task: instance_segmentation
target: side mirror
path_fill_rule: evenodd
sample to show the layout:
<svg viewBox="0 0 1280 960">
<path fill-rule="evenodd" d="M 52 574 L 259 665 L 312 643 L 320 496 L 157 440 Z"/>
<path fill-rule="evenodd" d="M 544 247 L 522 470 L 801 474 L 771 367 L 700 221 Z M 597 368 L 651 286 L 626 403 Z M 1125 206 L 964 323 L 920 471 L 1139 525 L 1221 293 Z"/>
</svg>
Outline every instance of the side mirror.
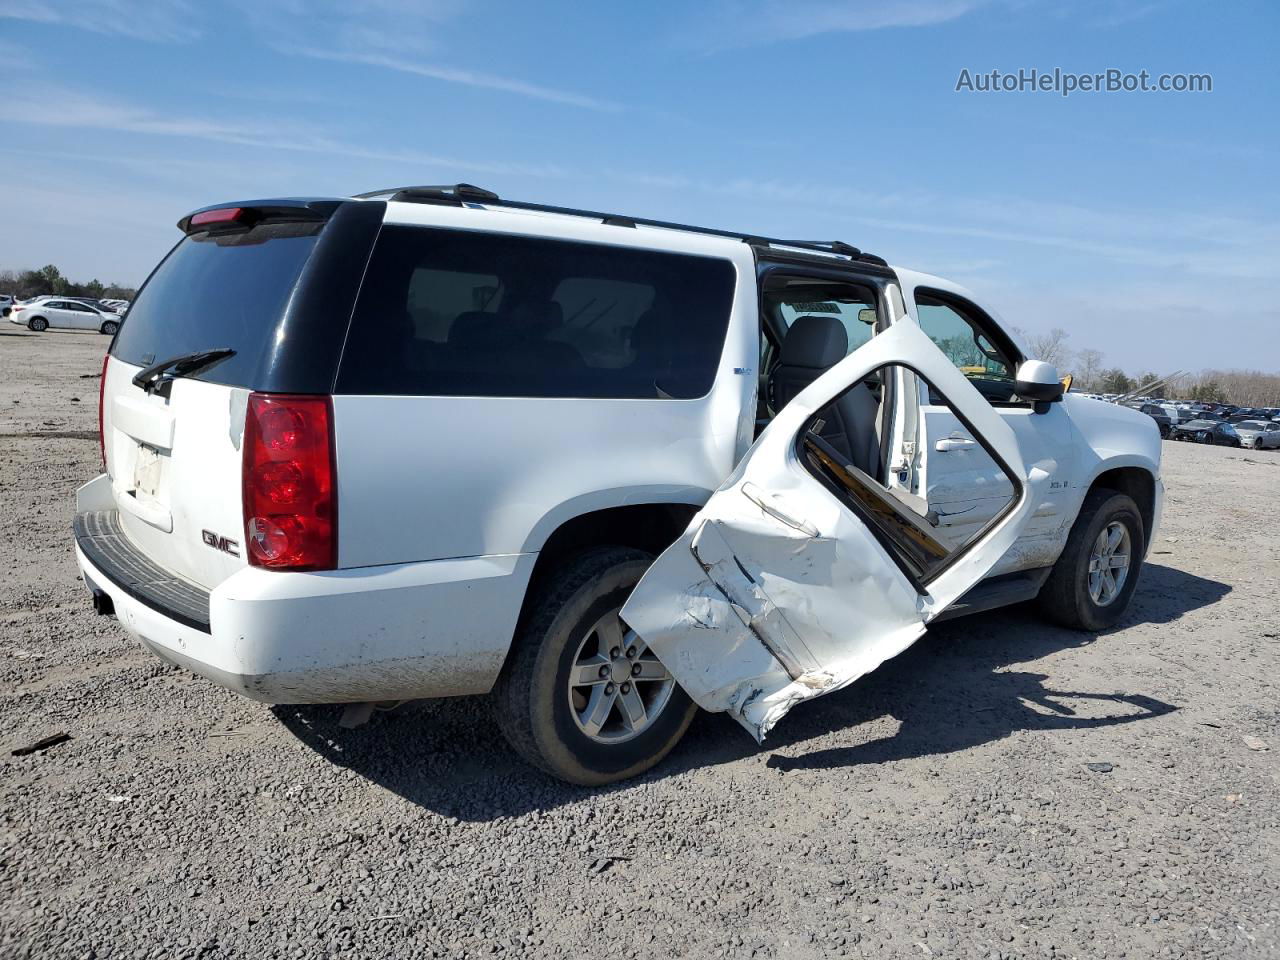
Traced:
<svg viewBox="0 0 1280 960">
<path fill-rule="evenodd" d="M 1018 366 L 1015 381 L 1015 392 L 1020 399 L 1034 401 L 1036 413 L 1046 413 L 1049 404 L 1062 400 L 1064 390 L 1055 367 L 1051 364 L 1035 360 L 1027 360 Z"/>
</svg>

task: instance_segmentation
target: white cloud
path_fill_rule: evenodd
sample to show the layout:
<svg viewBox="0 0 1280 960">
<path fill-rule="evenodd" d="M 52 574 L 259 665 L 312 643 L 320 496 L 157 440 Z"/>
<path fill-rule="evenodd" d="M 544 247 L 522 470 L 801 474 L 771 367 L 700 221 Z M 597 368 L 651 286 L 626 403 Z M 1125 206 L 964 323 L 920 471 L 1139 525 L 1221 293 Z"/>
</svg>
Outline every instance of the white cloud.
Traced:
<svg viewBox="0 0 1280 960">
<path fill-rule="evenodd" d="M 160 42 L 189 42 L 200 36 L 202 31 L 201 19 L 196 7 L 188 0 L 0 0 L 0 19 L 14 19 L 37 23 L 69 26 L 103 34 Z"/>
<path fill-rule="evenodd" d="M 417 150 L 381 150 L 337 140 L 306 124 L 284 124 L 277 120 L 224 121 L 212 118 L 158 113 L 139 106 L 64 88 L 21 86 L 0 99 L 0 122 L 75 129 L 99 129 L 154 136 L 202 140 L 271 150 L 343 156 L 413 167 L 452 171 L 463 180 L 468 173 L 506 174 L 556 179 L 566 175 L 562 168 L 549 164 L 465 160 Z"/>
<path fill-rule="evenodd" d="M 414 60 L 375 51 L 349 51 L 296 47 L 282 45 L 277 48 L 286 53 L 332 61 L 373 66 L 454 84 L 499 91 L 539 100 L 601 111 L 615 111 L 621 109 L 618 104 L 570 91 L 543 86 L 508 77 Z"/>
<path fill-rule="evenodd" d="M 679 43 L 707 52 L 793 40 L 835 32 L 861 32 L 893 28 L 930 26 L 955 20 L 987 4 L 992 0 L 816 0 L 721 0 L 716 4 L 703 7 L 691 22 L 680 27 Z"/>
</svg>

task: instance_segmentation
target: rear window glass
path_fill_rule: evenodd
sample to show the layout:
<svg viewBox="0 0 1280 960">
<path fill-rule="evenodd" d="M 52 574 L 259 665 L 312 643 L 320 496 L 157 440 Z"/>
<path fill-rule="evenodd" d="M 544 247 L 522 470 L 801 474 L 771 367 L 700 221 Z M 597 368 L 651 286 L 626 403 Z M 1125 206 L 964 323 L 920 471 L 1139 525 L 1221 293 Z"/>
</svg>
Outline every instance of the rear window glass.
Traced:
<svg viewBox="0 0 1280 960">
<path fill-rule="evenodd" d="M 125 362 L 144 366 L 201 349 L 232 348 L 236 354 L 193 376 L 198 379 L 241 386 L 253 386 L 253 378 L 267 358 L 287 302 L 314 247 L 322 223 L 277 223 L 259 225 L 247 231 L 221 235 L 197 234 L 183 239 L 155 272 L 131 306 L 114 344 L 113 355 Z"/>
<path fill-rule="evenodd" d="M 546 239 L 390 225 L 379 236 L 358 300 L 338 378 L 338 389 L 343 393 L 374 394 L 619 398 L 692 398 L 706 395 L 714 381 L 731 309 L 735 277 L 734 266 L 725 260 Z"/>
</svg>

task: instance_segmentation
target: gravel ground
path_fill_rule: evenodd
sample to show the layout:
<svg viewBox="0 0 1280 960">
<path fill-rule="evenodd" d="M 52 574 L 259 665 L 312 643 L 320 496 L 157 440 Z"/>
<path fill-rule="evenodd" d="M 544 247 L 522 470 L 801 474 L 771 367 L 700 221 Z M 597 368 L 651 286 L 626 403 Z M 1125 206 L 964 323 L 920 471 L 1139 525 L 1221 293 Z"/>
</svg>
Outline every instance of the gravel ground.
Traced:
<svg viewBox="0 0 1280 960">
<path fill-rule="evenodd" d="M 1166 443 L 1167 517 L 1122 627 L 1095 638 L 1046 626 L 1027 608 L 947 624 L 852 688 L 796 709 L 762 750 L 724 716 L 700 716 L 676 753 L 648 776 L 605 790 L 571 788 L 526 769 L 494 733 L 479 699 L 412 704 L 352 732 L 339 729 L 335 708 L 266 708 L 146 656 L 110 619 L 94 617 L 75 569 L 69 534 L 74 488 L 97 472 L 97 376 L 106 338 L 75 333 L 29 334 L 0 330 L 0 730 L 0 955 L 7 957 L 288 957 L 435 956 L 606 957 L 1240 957 L 1278 954 L 1280 730 L 1276 701 L 1280 643 L 1276 501 L 1280 455 Z M 11 748 L 63 730 L 73 739 L 34 755 L 11 756 Z"/>
</svg>

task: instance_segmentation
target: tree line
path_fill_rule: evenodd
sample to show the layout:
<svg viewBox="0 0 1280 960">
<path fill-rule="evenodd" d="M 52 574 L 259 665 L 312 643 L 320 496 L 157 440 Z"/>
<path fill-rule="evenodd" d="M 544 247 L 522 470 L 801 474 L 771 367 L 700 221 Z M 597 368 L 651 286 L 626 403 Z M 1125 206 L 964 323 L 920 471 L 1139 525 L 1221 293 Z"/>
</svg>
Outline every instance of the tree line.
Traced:
<svg viewBox="0 0 1280 960">
<path fill-rule="evenodd" d="M 104 283 L 96 278 L 86 282 L 76 282 L 69 279 L 54 265 L 50 264 L 36 270 L 0 270 L 0 293 L 8 293 L 20 299 L 28 299 L 35 296 L 46 295 L 100 299 L 114 299 L 133 300 L 137 289 L 116 283 Z"/>
<path fill-rule="evenodd" d="M 1033 357 L 1055 365 L 1061 373 L 1073 374 L 1073 389 L 1089 392 L 1124 394 L 1133 391 L 1163 376 L 1153 371 L 1145 371 L 1131 376 L 1120 367 L 1104 367 L 1105 355 L 1096 349 L 1074 349 L 1069 342 L 1069 334 L 1061 328 L 1054 328 L 1046 333 L 1029 333 L 1019 330 Z M 1154 389 L 1155 395 L 1181 400 L 1227 403 L 1243 406 L 1280 406 L 1280 373 L 1241 369 L 1207 369 L 1185 375 Z"/>
</svg>

